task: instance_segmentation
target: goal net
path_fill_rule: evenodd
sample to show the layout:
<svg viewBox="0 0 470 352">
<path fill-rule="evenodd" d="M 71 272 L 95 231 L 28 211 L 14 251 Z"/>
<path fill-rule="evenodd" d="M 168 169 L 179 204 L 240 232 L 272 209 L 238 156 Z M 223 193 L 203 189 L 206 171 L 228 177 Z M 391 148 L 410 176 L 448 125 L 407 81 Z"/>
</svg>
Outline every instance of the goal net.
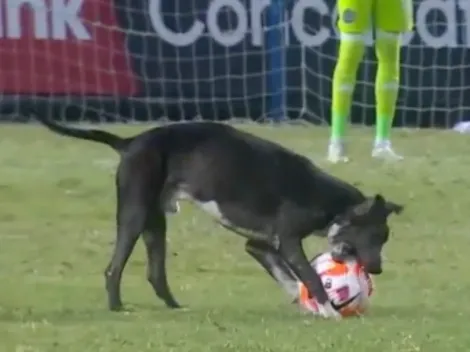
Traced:
<svg viewBox="0 0 470 352">
<path fill-rule="evenodd" d="M 61 120 L 106 122 L 115 121 L 148 121 L 166 117 L 173 120 L 249 118 L 255 120 L 292 120 L 303 119 L 316 123 L 328 123 L 331 99 L 331 78 L 336 59 L 337 41 L 335 0 L 1 0 L 0 8 L 0 119 L 18 121 L 27 116 L 30 108 Z M 470 0 L 414 0 L 416 29 L 404 36 L 400 93 L 396 124 L 418 127 L 449 127 L 461 120 L 470 119 Z M 359 72 L 351 118 L 357 125 L 374 123 L 374 83 L 376 64 L 370 36 L 368 51 Z"/>
</svg>

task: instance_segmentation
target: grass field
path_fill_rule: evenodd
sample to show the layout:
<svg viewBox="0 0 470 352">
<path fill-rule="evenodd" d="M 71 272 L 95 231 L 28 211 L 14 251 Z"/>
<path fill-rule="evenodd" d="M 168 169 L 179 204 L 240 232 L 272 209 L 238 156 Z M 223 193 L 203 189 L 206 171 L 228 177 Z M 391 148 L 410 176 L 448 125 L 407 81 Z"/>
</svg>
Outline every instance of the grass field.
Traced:
<svg viewBox="0 0 470 352">
<path fill-rule="evenodd" d="M 398 165 L 372 162 L 368 156 L 372 130 L 360 129 L 351 132 L 353 163 L 332 167 L 323 161 L 327 132 L 322 129 L 291 127 L 243 127 L 255 133 L 279 142 L 309 157 L 335 174 L 356 184 L 368 193 L 379 192 L 407 206 L 404 214 L 391 220 L 393 235 L 385 250 L 387 260 L 384 274 L 376 279 L 377 291 L 368 317 L 337 322 L 316 319 L 302 314 L 286 299 L 283 293 L 244 252 L 242 239 L 219 228 L 205 215 L 185 203 L 182 214 L 170 219 L 169 238 L 169 279 L 175 296 L 189 309 L 181 311 L 170 311 L 156 298 L 146 280 L 143 244 L 138 246 L 124 274 L 122 295 L 128 311 L 123 313 L 107 312 L 103 276 L 114 239 L 114 202 L 113 175 L 117 157 L 112 150 L 100 145 L 58 137 L 37 126 L 0 126 L 0 351 L 17 352 L 149 351 L 206 352 L 227 351 L 254 352 L 335 351 L 412 352 L 468 351 L 470 340 L 468 330 L 470 286 L 470 215 L 470 144 L 468 138 L 448 132 L 425 131 L 421 132 L 395 131 L 396 147 L 409 157 Z M 305 244 L 310 255 L 325 248 L 324 239 L 311 239 Z M 111 130 L 129 136 L 145 127 L 116 127 Z"/>
</svg>

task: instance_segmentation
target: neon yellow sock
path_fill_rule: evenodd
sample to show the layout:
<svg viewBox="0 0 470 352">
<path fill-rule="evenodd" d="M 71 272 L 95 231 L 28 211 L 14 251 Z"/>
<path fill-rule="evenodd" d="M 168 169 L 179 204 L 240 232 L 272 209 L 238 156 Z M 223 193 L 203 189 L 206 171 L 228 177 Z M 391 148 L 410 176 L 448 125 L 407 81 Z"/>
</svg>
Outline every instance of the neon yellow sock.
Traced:
<svg viewBox="0 0 470 352">
<path fill-rule="evenodd" d="M 334 71 L 332 93 L 331 140 L 340 140 L 344 138 L 352 101 L 352 97 L 356 81 L 357 70 L 364 54 L 365 47 L 362 34 L 348 34 L 341 39 L 338 56 L 338 60 Z"/>
<path fill-rule="evenodd" d="M 378 65 L 375 86 L 376 108 L 376 142 L 386 141 L 390 139 L 391 131 L 397 103 L 399 84 L 400 48 L 400 36 L 394 33 L 378 32 L 375 46 Z"/>
</svg>

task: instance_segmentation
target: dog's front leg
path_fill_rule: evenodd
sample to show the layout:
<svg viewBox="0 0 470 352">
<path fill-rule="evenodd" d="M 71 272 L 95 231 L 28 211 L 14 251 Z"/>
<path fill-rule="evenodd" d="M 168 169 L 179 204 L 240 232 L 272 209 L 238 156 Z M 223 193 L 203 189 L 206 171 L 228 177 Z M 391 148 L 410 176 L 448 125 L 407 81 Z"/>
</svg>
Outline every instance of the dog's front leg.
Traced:
<svg viewBox="0 0 470 352">
<path fill-rule="evenodd" d="M 320 277 L 311 266 L 307 258 L 306 257 L 302 247 L 301 240 L 285 239 L 280 244 L 280 254 L 298 278 L 304 283 L 308 290 L 315 298 L 318 304 L 318 313 L 323 317 L 328 318 L 341 319 L 341 315 L 333 308 L 324 288 Z"/>
<path fill-rule="evenodd" d="M 276 282 L 277 281 L 292 299 L 298 299 L 298 280 L 288 266 L 277 252 L 277 251 L 267 244 L 261 241 L 253 240 L 248 240 L 245 246 L 246 252 L 256 260 Z"/>
</svg>

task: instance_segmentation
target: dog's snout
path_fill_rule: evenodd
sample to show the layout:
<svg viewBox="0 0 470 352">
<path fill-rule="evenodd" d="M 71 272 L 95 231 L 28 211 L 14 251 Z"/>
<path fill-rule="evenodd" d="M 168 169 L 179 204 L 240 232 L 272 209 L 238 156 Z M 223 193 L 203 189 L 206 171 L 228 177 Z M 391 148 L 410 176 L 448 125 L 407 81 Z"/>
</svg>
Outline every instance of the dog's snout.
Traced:
<svg viewBox="0 0 470 352">
<path fill-rule="evenodd" d="M 380 275 L 382 272 L 383 271 L 381 267 L 368 267 L 366 268 L 368 273 L 374 275 Z"/>
<path fill-rule="evenodd" d="M 363 260 L 362 259 L 362 263 L 364 267 L 364 269 L 370 274 L 375 275 L 379 275 L 383 272 L 382 265 L 382 261 L 381 259 L 377 259 L 371 260 L 369 259 L 371 258 L 366 258 L 370 260 Z"/>
<path fill-rule="evenodd" d="M 360 262 L 364 268 L 366 272 L 372 275 L 378 275 L 382 273 L 382 258 L 380 249 L 375 249 L 371 250 L 366 250 L 358 251 L 358 258 Z"/>
<path fill-rule="evenodd" d="M 380 275 L 382 272 L 382 262 L 380 258 L 377 258 L 373 260 L 367 260 L 363 262 L 364 267 L 366 271 L 370 274 L 375 275 Z"/>
</svg>

